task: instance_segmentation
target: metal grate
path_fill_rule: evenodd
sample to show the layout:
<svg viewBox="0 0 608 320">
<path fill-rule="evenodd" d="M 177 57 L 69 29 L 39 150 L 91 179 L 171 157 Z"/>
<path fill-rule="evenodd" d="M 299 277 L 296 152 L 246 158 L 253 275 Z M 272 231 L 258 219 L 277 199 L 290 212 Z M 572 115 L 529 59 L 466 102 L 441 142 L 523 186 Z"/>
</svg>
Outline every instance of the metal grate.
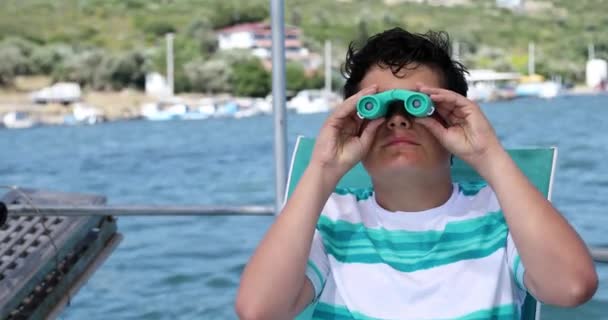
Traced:
<svg viewBox="0 0 608 320">
<path fill-rule="evenodd" d="M 112 217 L 29 217 L 9 217 L 5 225 L 0 228 L 0 319 L 16 319 L 45 318 L 56 311 L 62 301 L 68 302 L 70 292 L 74 292 L 75 285 L 93 264 L 97 257 L 116 236 L 116 223 Z M 49 192 L 33 190 L 25 190 L 28 202 L 21 193 L 13 191 L 4 196 L 3 201 L 8 204 L 27 204 L 31 202 L 39 205 L 43 204 L 100 205 L 105 203 L 105 197 Z"/>
</svg>

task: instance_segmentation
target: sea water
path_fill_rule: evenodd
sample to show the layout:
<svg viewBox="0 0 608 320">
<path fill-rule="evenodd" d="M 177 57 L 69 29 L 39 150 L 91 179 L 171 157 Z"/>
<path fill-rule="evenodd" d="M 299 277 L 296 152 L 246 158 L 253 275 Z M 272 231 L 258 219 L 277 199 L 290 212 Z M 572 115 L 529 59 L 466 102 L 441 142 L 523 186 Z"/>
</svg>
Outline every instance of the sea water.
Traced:
<svg viewBox="0 0 608 320">
<path fill-rule="evenodd" d="M 109 123 L 93 126 L 63 127 L 44 127 L 22 130 L 0 130 L 0 147 L 3 151 L 0 168 L 0 184 L 63 191 L 106 195 L 109 204 L 200 205 L 274 205 L 273 119 L 270 115 L 243 119 L 217 119 L 157 122 L 135 121 Z M 273 219 L 268 217 L 122 217 L 118 219 L 119 230 L 124 236 L 123 242 L 80 291 L 61 315 L 61 319 L 236 319 L 233 304 L 240 276 L 245 264 Z M 559 151 L 552 201 L 589 245 L 608 245 L 608 140 L 608 96 L 563 96 L 551 100 L 523 99 L 481 105 L 506 147 L 539 146 L 557 146 Z M 578 308 L 567 310 L 543 306 L 543 319 L 604 319 L 608 313 L 608 266 L 597 264 L 600 281 L 599 291 L 590 302 Z M 315 136 L 327 114 L 301 115 L 289 114 L 288 119 L 288 145 L 291 152 L 297 135 Z"/>
</svg>

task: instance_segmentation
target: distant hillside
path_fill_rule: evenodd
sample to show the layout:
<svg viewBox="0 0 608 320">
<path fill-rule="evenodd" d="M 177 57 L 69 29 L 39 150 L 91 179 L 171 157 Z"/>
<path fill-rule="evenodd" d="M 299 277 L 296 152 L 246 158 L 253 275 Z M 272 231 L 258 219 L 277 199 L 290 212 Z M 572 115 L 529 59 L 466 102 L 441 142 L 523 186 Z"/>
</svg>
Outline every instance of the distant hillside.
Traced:
<svg viewBox="0 0 608 320">
<path fill-rule="evenodd" d="M 362 39 L 371 34 L 393 26 L 401 26 L 413 31 L 421 32 L 431 29 L 447 30 L 460 44 L 461 56 L 469 67 L 485 67 L 526 72 L 528 42 L 533 41 L 536 45 L 537 72 L 550 76 L 559 75 L 565 79 L 581 81 L 583 75 L 588 43 L 594 42 L 597 56 L 608 58 L 608 3 L 603 0 L 578 0 L 528 1 L 529 12 L 514 12 L 496 7 L 493 0 L 450 1 L 457 5 L 448 7 L 428 4 L 424 1 L 390 0 L 285 0 L 285 22 L 303 28 L 306 46 L 319 51 L 325 38 L 334 42 L 336 58 L 342 58 L 344 49 L 350 40 Z M 64 43 L 80 48 L 95 47 L 114 53 L 133 51 L 154 53 L 153 68 L 162 70 L 163 33 L 177 31 L 176 49 L 181 50 L 183 63 L 196 58 L 206 58 L 212 50 L 213 29 L 241 22 L 269 19 L 269 0 L 263 0 L 40 0 L 3 0 L 0 16 L 0 38 L 18 36 L 42 45 Z"/>
</svg>

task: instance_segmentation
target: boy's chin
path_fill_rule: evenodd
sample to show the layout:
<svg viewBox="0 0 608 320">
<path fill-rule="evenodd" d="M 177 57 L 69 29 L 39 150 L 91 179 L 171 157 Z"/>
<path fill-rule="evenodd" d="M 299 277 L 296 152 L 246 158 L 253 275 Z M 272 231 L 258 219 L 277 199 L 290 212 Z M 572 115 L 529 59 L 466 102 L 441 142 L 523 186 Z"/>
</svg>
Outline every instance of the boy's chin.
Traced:
<svg viewBox="0 0 608 320">
<path fill-rule="evenodd" d="M 372 164 L 368 162 L 364 165 L 369 171 L 373 171 L 374 176 L 392 177 L 404 175 L 405 176 L 434 174 L 443 168 L 438 162 L 429 162 L 429 159 L 410 154 L 411 155 L 402 155 L 388 159 L 381 159 L 384 161 L 377 161 Z"/>
<path fill-rule="evenodd" d="M 392 161 L 379 164 L 375 165 L 375 173 L 382 176 L 393 176 L 405 174 L 410 174 L 420 172 L 425 169 L 424 162 L 409 158 L 395 159 Z"/>
</svg>

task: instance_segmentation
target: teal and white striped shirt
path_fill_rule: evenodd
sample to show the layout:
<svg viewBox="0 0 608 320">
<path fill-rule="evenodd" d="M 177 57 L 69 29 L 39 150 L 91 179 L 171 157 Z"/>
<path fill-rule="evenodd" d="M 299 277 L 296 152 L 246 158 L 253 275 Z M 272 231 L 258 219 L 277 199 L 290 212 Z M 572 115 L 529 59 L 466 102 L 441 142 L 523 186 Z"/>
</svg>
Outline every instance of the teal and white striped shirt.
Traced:
<svg viewBox="0 0 608 320">
<path fill-rule="evenodd" d="M 372 190 L 339 190 L 330 197 L 321 214 L 313 240 L 306 273 L 315 289 L 315 319 L 519 319 L 526 292 L 523 282 L 524 270 L 495 195 L 490 187 L 454 184 L 454 190 L 449 200 L 439 207 L 420 212 L 389 212 L 377 204 Z"/>
</svg>

